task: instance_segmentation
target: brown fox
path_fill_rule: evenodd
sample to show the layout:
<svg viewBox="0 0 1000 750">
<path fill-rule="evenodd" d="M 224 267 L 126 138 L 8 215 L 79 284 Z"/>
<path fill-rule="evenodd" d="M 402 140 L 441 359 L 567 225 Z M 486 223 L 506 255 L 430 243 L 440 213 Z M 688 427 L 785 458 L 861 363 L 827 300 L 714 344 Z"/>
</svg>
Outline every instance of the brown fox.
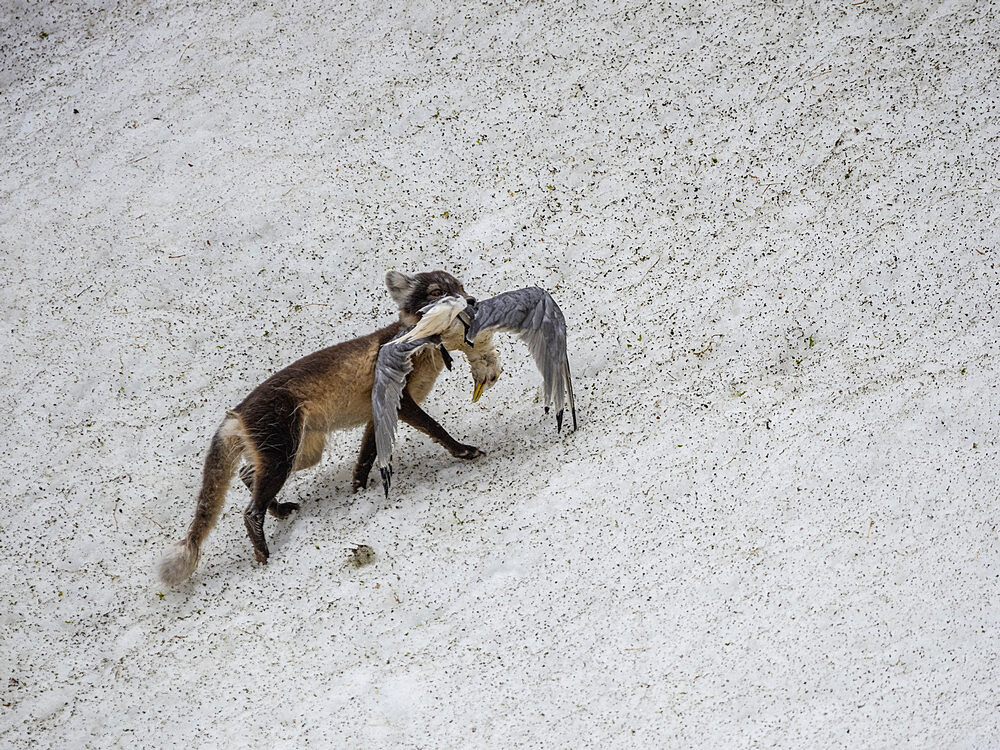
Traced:
<svg viewBox="0 0 1000 750">
<path fill-rule="evenodd" d="M 421 308 L 447 294 L 465 297 L 471 306 L 476 300 L 467 296 L 462 283 L 448 272 L 436 271 L 410 275 L 390 270 L 384 281 L 399 310 L 399 320 L 370 334 L 318 351 L 302 358 L 268 378 L 228 414 L 211 441 L 205 461 L 202 483 L 194 515 L 185 539 L 172 546 L 157 565 L 161 581 L 172 586 L 186 579 L 197 567 L 203 541 L 216 524 L 237 465 L 242 457 L 248 462 L 239 474 L 253 494 L 243 516 L 256 560 L 265 564 L 270 554 L 262 531 L 266 510 L 281 520 L 300 507 L 297 503 L 279 503 L 275 498 L 291 472 L 314 466 L 321 459 L 327 432 L 366 425 L 360 451 L 353 472 L 352 490 L 365 488 L 376 454 L 371 397 L 375 365 L 381 347 L 406 328 L 418 323 Z M 399 408 L 399 418 L 429 436 L 457 458 L 474 459 L 483 454 L 478 448 L 458 442 L 418 406 L 427 396 L 449 357 L 446 350 L 461 350 L 468 356 L 479 391 L 483 382 L 492 386 L 500 372 L 490 336 L 481 336 L 470 347 L 460 335 L 442 335 L 442 348 L 431 348 L 416 355 Z"/>
</svg>

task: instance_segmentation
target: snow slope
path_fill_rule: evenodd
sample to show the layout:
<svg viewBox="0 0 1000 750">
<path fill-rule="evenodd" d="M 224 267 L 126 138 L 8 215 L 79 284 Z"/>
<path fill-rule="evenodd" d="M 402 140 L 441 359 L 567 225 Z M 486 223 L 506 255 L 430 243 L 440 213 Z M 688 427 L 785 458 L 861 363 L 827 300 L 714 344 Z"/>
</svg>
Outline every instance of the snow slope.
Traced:
<svg viewBox="0 0 1000 750">
<path fill-rule="evenodd" d="M 1000 540 L 997 527 L 998 339 L 998 6 L 971 2 L 404 2 L 108 3 L 3 3 L 0 18 L 0 455 L 4 572 L 0 590 L 0 744 L 16 747 L 298 747 L 364 743 L 378 747 L 987 746 L 1000 742 Z M 334 435 L 321 467 L 293 477 L 283 494 L 304 504 L 292 520 L 267 523 L 271 564 L 254 565 L 240 516 L 247 494 L 237 485 L 193 579 L 168 591 L 151 578 L 152 564 L 190 521 L 203 451 L 222 415 L 264 377 L 302 354 L 389 322 L 393 312 L 380 280 L 386 269 L 449 268 L 478 296 L 539 283 L 559 299 L 569 321 L 581 430 L 559 437 L 534 400 L 539 379 L 521 343 L 503 340 L 504 376 L 474 407 L 463 368 L 445 376 L 426 406 L 456 437 L 488 451 L 477 463 L 458 462 L 411 430 L 401 430 L 393 495 L 348 493 L 359 433 Z M 353 567 L 349 549 L 364 543 L 376 551 L 371 565 Z"/>
</svg>

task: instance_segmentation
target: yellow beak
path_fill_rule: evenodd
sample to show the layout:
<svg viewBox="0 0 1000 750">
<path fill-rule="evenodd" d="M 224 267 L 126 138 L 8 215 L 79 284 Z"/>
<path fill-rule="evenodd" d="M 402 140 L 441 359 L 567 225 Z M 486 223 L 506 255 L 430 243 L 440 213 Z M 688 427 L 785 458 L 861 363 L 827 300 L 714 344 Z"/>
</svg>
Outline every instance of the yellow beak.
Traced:
<svg viewBox="0 0 1000 750">
<path fill-rule="evenodd" d="M 482 395 L 484 387 L 485 382 L 480 382 L 475 384 L 472 396 L 472 402 L 476 403 Z"/>
</svg>

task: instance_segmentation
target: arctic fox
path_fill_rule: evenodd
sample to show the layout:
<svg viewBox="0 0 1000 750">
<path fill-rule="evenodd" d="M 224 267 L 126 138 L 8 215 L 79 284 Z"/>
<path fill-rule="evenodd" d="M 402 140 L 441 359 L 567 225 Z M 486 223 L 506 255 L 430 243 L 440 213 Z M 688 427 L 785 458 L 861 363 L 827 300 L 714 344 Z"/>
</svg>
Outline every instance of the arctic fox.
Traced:
<svg viewBox="0 0 1000 750">
<path fill-rule="evenodd" d="M 354 468 L 352 486 L 355 492 L 365 487 L 376 455 L 371 396 L 375 365 L 381 346 L 420 320 L 420 309 L 445 295 L 463 296 L 473 305 L 476 299 L 467 296 L 462 283 L 448 272 L 436 271 L 410 275 L 390 270 L 384 281 L 399 310 L 399 320 L 370 334 L 314 352 L 269 377 L 228 414 L 210 442 L 194 516 L 185 538 L 171 547 L 158 564 L 158 575 L 165 584 L 174 585 L 189 577 L 199 562 L 201 545 L 217 522 L 231 481 L 241 458 L 248 461 L 239 474 L 253 494 L 243 516 L 256 560 L 265 564 L 270 554 L 262 531 L 266 511 L 282 519 L 300 507 L 297 503 L 277 502 L 276 497 L 291 472 L 314 466 L 320 460 L 328 431 L 366 425 L 360 451 Z M 491 386 L 500 373 L 491 336 L 486 333 L 469 346 L 460 334 L 442 336 L 442 347 L 429 349 L 415 356 L 399 408 L 399 418 L 429 436 L 457 458 L 474 459 L 483 454 L 478 448 L 458 442 L 418 405 L 426 398 L 449 357 L 447 350 L 462 350 L 469 359 L 478 395 L 484 383 Z"/>
</svg>

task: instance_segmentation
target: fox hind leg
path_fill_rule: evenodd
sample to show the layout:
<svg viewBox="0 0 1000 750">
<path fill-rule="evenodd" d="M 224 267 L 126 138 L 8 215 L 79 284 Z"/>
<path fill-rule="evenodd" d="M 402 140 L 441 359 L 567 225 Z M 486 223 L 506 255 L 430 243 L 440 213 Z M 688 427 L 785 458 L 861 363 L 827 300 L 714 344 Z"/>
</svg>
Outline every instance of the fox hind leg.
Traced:
<svg viewBox="0 0 1000 750">
<path fill-rule="evenodd" d="M 249 463 L 242 465 L 239 471 L 239 476 L 241 480 L 247 488 L 248 490 L 253 491 L 254 476 L 254 468 L 252 464 Z"/>
<path fill-rule="evenodd" d="M 292 502 L 286 503 L 280 503 L 273 499 L 268 506 L 268 512 L 277 519 L 285 519 L 292 513 L 300 509 L 300 504 Z M 250 464 L 244 464 L 239 471 L 240 478 L 249 490 L 253 493 L 255 472 L 254 467 Z"/>
<path fill-rule="evenodd" d="M 255 559 L 259 562 L 266 563 L 269 557 L 269 551 L 263 532 L 263 525 L 266 512 L 283 485 L 291 471 L 291 460 L 283 464 L 278 461 L 270 462 L 264 459 L 262 468 L 259 464 L 255 472 L 253 497 L 244 512 L 244 521 L 247 532 L 253 546 Z"/>
<path fill-rule="evenodd" d="M 323 433 L 310 431 L 301 435 L 293 466 L 295 472 L 312 466 L 320 461 L 325 445 L 325 437 Z M 300 509 L 300 505 L 296 503 L 282 503 L 272 500 L 268 506 L 268 511 L 273 516 L 279 519 L 287 518 L 291 513 Z M 254 488 L 255 469 L 253 464 L 247 463 L 242 466 L 239 472 L 240 479 L 252 493 Z"/>
<path fill-rule="evenodd" d="M 245 415 L 244 419 L 252 446 L 250 452 L 253 458 L 253 481 L 252 498 L 244 512 L 244 520 L 247 532 L 253 546 L 255 559 L 265 564 L 270 555 L 263 531 L 265 515 L 269 509 L 276 517 L 283 518 L 299 506 L 294 503 L 277 503 L 275 499 L 293 469 L 301 440 L 301 419 L 293 404 L 276 404 L 272 402 L 265 413 L 254 419 L 254 415 Z"/>
</svg>

